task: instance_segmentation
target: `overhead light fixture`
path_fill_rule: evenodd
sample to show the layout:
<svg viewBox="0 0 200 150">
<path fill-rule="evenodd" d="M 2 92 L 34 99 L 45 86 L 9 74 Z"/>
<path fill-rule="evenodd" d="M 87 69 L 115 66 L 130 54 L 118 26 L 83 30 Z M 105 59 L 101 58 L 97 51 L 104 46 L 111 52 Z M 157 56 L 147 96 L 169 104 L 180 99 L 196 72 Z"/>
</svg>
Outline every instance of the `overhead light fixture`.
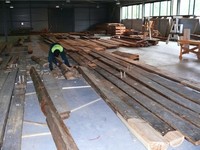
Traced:
<svg viewBox="0 0 200 150">
<path fill-rule="evenodd" d="M 70 0 L 66 0 L 66 3 L 70 3 Z"/>
<path fill-rule="evenodd" d="M 13 9 L 15 7 L 11 5 L 10 8 L 11 9 Z"/>
<path fill-rule="evenodd" d="M 120 5 L 120 1 L 118 0 L 116 3 L 116 5 Z"/>
<path fill-rule="evenodd" d="M 96 7 L 97 8 L 101 7 L 97 4 Z"/>
<path fill-rule="evenodd" d="M 5 0 L 5 4 L 6 3 L 8 4 L 12 2 L 9 0 Z"/>
<path fill-rule="evenodd" d="M 60 8 L 60 6 L 58 5 L 56 5 L 56 8 Z"/>
</svg>

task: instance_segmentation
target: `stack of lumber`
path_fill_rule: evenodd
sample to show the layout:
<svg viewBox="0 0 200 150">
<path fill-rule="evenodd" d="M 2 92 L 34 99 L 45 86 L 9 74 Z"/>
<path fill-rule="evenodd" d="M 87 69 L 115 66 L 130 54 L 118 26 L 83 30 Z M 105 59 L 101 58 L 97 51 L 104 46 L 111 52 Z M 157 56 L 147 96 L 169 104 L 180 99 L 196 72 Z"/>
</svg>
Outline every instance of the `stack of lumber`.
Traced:
<svg viewBox="0 0 200 150">
<path fill-rule="evenodd" d="M 124 34 L 125 30 L 126 32 L 126 28 L 123 24 L 117 23 L 108 23 L 107 26 L 107 34 L 114 35 L 120 35 Z"/>
<path fill-rule="evenodd" d="M 178 82 L 174 81 L 175 79 L 168 77 L 161 76 L 139 66 L 133 62 L 129 63 L 105 52 L 91 51 L 93 52 L 87 53 L 81 52 L 69 54 L 74 60 L 82 66 L 90 68 L 88 61 L 95 63 L 97 67 L 92 67 L 92 70 L 83 68 L 80 70 L 84 76 L 95 88 L 116 113 L 124 119 L 125 123 L 129 126 L 134 133 L 144 144 L 148 148 L 152 149 L 156 148 L 165 149 L 170 144 L 176 146 L 182 143 L 184 137 L 195 145 L 200 145 L 200 123 L 199 119 L 200 107 L 200 96 L 199 92 Z M 148 128 L 148 131 L 143 129 Z"/>
<path fill-rule="evenodd" d="M 77 63 L 84 67 L 80 67 L 80 71 L 84 77 L 96 90 L 113 110 L 134 134 L 147 148 L 152 150 L 157 149 L 164 150 L 170 145 L 175 147 L 181 144 L 184 138 L 196 145 L 200 145 L 200 122 L 199 118 L 200 108 L 200 86 L 185 82 L 173 76 L 166 73 L 163 73 L 151 67 L 143 65 L 139 63 L 123 57 L 103 51 L 99 51 L 92 50 L 87 54 L 85 51 L 69 52 L 69 56 Z"/>
</svg>

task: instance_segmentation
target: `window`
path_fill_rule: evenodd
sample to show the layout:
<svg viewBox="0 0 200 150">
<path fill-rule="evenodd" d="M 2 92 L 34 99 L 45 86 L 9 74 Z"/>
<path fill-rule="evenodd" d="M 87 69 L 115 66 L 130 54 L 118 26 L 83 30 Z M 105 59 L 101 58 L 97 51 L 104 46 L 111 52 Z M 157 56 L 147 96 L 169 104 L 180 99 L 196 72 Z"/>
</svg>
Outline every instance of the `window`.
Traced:
<svg viewBox="0 0 200 150">
<path fill-rule="evenodd" d="M 138 11 L 138 15 L 137 18 L 142 18 L 142 4 L 138 5 L 137 6 L 138 10 L 137 8 Z"/>
<path fill-rule="evenodd" d="M 199 16 L 200 16 L 200 1 L 199 0 L 195 0 L 195 10 L 194 15 Z"/>
<path fill-rule="evenodd" d="M 155 2 L 154 5 L 154 9 L 153 16 L 159 16 L 160 2 Z"/>
<path fill-rule="evenodd" d="M 122 7 L 122 19 L 127 19 L 127 7 Z"/>
<path fill-rule="evenodd" d="M 133 18 L 132 16 L 133 19 L 137 18 L 137 9 L 136 5 L 133 5 L 132 10 Z"/>
<path fill-rule="evenodd" d="M 190 0 L 189 7 L 189 15 L 193 15 L 194 5 L 194 0 Z"/>
<path fill-rule="evenodd" d="M 146 17 L 150 16 L 150 3 L 146 3 L 145 6 L 145 12 L 144 16 Z"/>
<path fill-rule="evenodd" d="M 162 1 L 164 2 L 161 2 L 160 15 L 161 16 L 166 16 L 167 14 L 167 1 Z"/>
<path fill-rule="evenodd" d="M 185 0 L 183 1 L 184 0 L 180 1 L 180 11 L 179 15 L 188 15 L 189 14 L 189 10 L 190 0 Z"/>
<path fill-rule="evenodd" d="M 177 0 L 173 0 L 173 2 L 171 6 L 173 7 L 172 10 L 172 15 L 177 15 Z"/>
<path fill-rule="evenodd" d="M 165 15 L 169 15 L 167 16 L 171 15 L 171 1 L 167 1 L 167 14 Z"/>
<path fill-rule="evenodd" d="M 132 6 L 128 6 L 127 9 L 128 9 L 127 14 L 128 12 L 127 17 L 128 19 L 132 19 Z"/>
</svg>

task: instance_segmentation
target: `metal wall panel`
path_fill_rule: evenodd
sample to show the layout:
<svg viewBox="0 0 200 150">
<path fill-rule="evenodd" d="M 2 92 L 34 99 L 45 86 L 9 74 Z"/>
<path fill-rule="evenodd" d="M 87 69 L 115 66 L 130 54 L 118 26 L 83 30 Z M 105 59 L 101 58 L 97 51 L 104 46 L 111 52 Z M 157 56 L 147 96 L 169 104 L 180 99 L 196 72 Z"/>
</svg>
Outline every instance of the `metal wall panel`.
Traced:
<svg viewBox="0 0 200 150">
<path fill-rule="evenodd" d="M 84 31 L 89 29 L 97 24 L 107 23 L 105 22 L 107 22 L 109 17 L 108 16 L 107 14 L 108 10 L 107 12 L 107 7 L 96 8 L 94 7 L 89 7 L 87 8 L 75 8 L 75 12 L 74 10 L 75 16 L 75 31 L 77 32 Z"/>
<path fill-rule="evenodd" d="M 49 30 L 52 32 L 70 32 L 74 31 L 74 9 L 72 8 L 56 9 L 52 9 L 54 8 L 50 9 L 49 10 L 48 16 L 49 20 Z"/>
<path fill-rule="evenodd" d="M 43 30 L 48 30 L 48 9 L 46 8 L 32 8 L 31 11 L 32 28 L 32 31 L 36 32 L 45 31 Z"/>
</svg>

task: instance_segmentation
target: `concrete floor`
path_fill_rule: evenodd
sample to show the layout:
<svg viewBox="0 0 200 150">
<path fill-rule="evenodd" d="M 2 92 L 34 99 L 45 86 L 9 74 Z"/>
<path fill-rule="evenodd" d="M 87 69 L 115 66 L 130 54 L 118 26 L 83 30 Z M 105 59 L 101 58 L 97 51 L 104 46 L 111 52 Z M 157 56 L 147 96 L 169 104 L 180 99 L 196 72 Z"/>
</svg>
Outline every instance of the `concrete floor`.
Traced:
<svg viewBox="0 0 200 150">
<path fill-rule="evenodd" d="M 200 82 L 200 60 L 198 60 L 196 55 L 192 53 L 186 54 L 183 55 L 183 58 L 180 62 L 179 58 L 179 54 L 180 48 L 177 44 L 177 42 L 170 42 L 167 44 L 164 42 L 159 42 L 159 44 L 155 46 L 148 47 L 134 48 L 119 48 L 118 50 L 131 53 L 138 54 L 140 55 L 140 62 L 143 62 L 150 65 L 154 66 L 162 70 L 164 70 L 173 73 L 177 76 L 185 79 L 197 82 Z"/>
<path fill-rule="evenodd" d="M 76 143 L 80 150 L 147 150 L 134 135 L 130 133 L 126 127 L 110 108 L 101 98 L 88 84 L 83 78 L 81 78 L 74 80 L 68 81 L 64 79 L 60 79 L 56 78 L 57 87 L 62 92 L 58 95 L 61 96 L 65 102 L 68 110 L 72 111 L 69 118 L 64 121 Z M 163 42 L 159 42 L 158 46 L 154 46 L 145 48 L 118 48 L 118 50 L 131 53 L 138 54 L 140 55 L 140 61 L 159 68 L 173 73 L 180 77 L 192 80 L 200 83 L 200 62 L 197 58 L 196 55 L 190 54 L 183 55 L 183 60 L 179 62 L 179 48 L 175 42 L 171 42 L 167 45 Z M 42 150 L 46 149 L 51 150 L 55 150 L 56 148 L 42 112 L 41 111 L 33 85 L 29 78 L 27 85 L 25 104 L 25 108 L 23 128 L 22 139 L 22 150 Z M 195 146 L 185 140 L 181 146 L 175 148 L 169 147 L 169 150 L 199 150 L 200 146 Z M 34 40 L 33 45 L 35 50 L 33 55 L 46 55 L 37 44 L 37 38 L 33 37 Z M 56 96 L 51 98 L 56 100 Z M 111 52 L 115 50 L 107 50 Z"/>
</svg>

